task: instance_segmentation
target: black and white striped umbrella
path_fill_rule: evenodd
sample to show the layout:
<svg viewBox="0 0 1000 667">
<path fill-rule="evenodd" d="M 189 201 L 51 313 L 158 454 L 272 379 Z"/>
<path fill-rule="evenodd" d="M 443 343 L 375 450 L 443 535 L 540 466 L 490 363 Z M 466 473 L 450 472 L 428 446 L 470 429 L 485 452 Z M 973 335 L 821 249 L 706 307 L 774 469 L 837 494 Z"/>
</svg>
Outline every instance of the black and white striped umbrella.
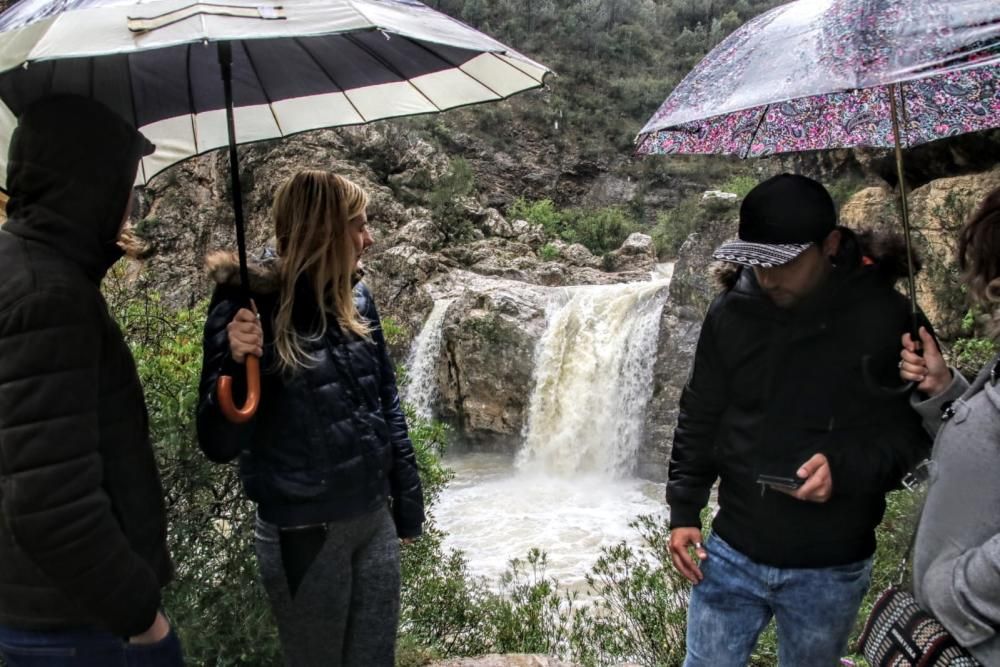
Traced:
<svg viewBox="0 0 1000 667">
<path fill-rule="evenodd" d="M 23 0 L 0 16 L 0 188 L 5 184 L 7 146 L 18 114 L 32 100 L 54 93 L 78 93 L 96 98 L 134 124 L 158 147 L 155 153 L 143 160 L 138 182 L 143 183 L 174 163 L 228 144 L 225 104 L 217 44 L 229 43 L 232 54 L 232 93 L 237 144 L 275 138 L 324 127 L 359 124 L 379 119 L 427 113 L 499 99 L 541 85 L 548 69 L 480 32 L 412 0 L 272 0 L 258 5 L 225 0 L 198 3 L 190 0 Z"/>
<path fill-rule="evenodd" d="M 266 0 L 261 4 L 240 4 L 239 0 L 152 0 L 23 0 L 0 16 L 0 189 L 6 186 L 7 153 L 18 114 L 32 101 L 52 94 L 73 93 L 96 98 L 142 131 L 158 148 L 142 161 L 137 180 L 141 185 L 172 164 L 228 144 L 237 241 L 244 291 L 249 284 L 236 144 L 282 137 L 308 130 L 439 111 L 499 99 L 542 85 L 548 69 L 485 35 L 414 0 Z M 219 377 L 218 398 L 224 414 L 235 423 L 251 419 L 260 398 L 259 368 L 255 357 L 247 357 L 247 400 L 243 407 L 233 405 L 230 377 Z"/>
</svg>

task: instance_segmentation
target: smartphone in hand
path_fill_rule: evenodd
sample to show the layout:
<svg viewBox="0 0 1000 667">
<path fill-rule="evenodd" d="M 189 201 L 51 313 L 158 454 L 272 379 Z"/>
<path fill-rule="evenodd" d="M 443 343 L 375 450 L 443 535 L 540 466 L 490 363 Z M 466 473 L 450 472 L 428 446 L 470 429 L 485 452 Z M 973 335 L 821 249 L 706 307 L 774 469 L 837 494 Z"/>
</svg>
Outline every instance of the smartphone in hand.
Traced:
<svg viewBox="0 0 1000 667">
<path fill-rule="evenodd" d="M 785 476 L 764 474 L 760 474 L 757 478 L 756 482 L 762 485 L 762 492 L 764 487 L 770 487 L 774 489 L 785 490 L 789 490 L 793 491 L 798 489 L 804 484 L 805 480 L 796 476 Z"/>
</svg>

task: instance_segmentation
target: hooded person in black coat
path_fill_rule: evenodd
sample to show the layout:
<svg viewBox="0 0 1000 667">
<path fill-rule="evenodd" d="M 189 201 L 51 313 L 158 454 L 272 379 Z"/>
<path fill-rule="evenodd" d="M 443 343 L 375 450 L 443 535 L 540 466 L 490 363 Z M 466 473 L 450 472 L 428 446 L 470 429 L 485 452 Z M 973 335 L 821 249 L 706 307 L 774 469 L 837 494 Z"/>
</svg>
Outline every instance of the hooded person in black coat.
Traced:
<svg viewBox="0 0 1000 667">
<path fill-rule="evenodd" d="M 170 640 L 177 663 L 180 648 L 160 610 L 160 589 L 172 578 L 172 568 L 166 545 L 166 522 L 162 488 L 153 455 L 144 398 L 131 354 L 100 292 L 101 279 L 122 253 L 116 242 L 127 214 L 139 160 L 155 148 L 139 133 L 101 104 L 79 96 L 57 96 L 38 101 L 24 111 L 11 140 L 8 165 L 8 220 L 0 229 L 0 442 L 0 650 L 12 665 L 25 664 L 19 646 L 31 648 L 32 637 L 48 646 L 60 638 L 73 645 L 70 630 L 91 649 L 75 648 L 81 661 L 89 650 L 124 653 L 127 638 L 146 644 Z"/>
</svg>

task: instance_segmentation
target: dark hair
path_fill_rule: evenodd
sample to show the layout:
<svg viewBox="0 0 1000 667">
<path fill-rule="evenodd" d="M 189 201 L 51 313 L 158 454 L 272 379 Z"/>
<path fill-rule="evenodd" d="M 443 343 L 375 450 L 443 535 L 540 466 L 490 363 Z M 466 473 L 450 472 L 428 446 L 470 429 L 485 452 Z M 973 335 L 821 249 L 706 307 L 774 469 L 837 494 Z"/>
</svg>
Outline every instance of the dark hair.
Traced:
<svg viewBox="0 0 1000 667">
<path fill-rule="evenodd" d="M 986 196 L 975 213 L 966 223 L 960 232 L 957 253 L 958 264 L 973 299 L 978 303 L 993 304 L 1000 302 L 1000 186 Z"/>
<path fill-rule="evenodd" d="M 832 259 L 834 265 L 852 270 L 862 266 L 870 266 L 891 283 L 908 275 L 908 262 L 904 236 L 894 231 L 878 231 L 871 229 L 863 229 L 856 232 L 844 226 L 839 226 L 835 229 L 841 233 L 841 242 L 837 253 Z M 922 269 L 922 261 L 918 252 L 914 248 L 913 259 L 914 275 Z"/>
</svg>

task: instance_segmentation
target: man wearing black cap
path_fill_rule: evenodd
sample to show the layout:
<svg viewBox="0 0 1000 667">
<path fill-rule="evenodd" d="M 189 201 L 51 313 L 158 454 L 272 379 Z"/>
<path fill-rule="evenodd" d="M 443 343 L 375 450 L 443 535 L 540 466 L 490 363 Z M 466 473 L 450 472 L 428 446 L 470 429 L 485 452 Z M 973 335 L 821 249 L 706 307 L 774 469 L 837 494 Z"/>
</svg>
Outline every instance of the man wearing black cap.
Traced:
<svg viewBox="0 0 1000 667">
<path fill-rule="evenodd" d="M 758 637 L 773 616 L 777 621 L 779 660 L 782 667 L 832 667 L 839 662 L 869 582 L 876 528 L 885 510 L 884 496 L 928 452 L 930 443 L 904 393 L 892 392 L 900 335 L 911 328 L 908 301 L 893 288 L 895 276 L 885 272 L 888 258 L 864 258 L 855 234 L 837 225 L 835 205 L 823 185 L 802 176 L 783 174 L 758 185 L 745 198 L 740 211 L 739 238 L 719 246 L 714 255 L 731 269 L 723 292 L 712 302 L 702 328 L 692 373 L 682 395 L 669 468 L 670 547 L 673 564 L 694 584 L 688 615 L 686 667 L 746 666 Z M 700 514 L 717 479 L 719 508 L 708 539 L 702 545 Z"/>
<path fill-rule="evenodd" d="M 140 159 L 155 149 L 143 136 L 102 105 L 81 96 L 60 96 L 43 99 L 24 110 L 11 140 L 8 168 L 8 221 L 0 229 L 0 441 L 0 653 L 9 665 L 182 665 L 179 642 L 160 610 L 160 589 L 170 580 L 172 569 L 167 549 L 163 495 L 149 437 L 145 403 L 132 356 L 100 293 L 101 279 L 121 254 L 117 240 L 124 223 Z"/>
</svg>

